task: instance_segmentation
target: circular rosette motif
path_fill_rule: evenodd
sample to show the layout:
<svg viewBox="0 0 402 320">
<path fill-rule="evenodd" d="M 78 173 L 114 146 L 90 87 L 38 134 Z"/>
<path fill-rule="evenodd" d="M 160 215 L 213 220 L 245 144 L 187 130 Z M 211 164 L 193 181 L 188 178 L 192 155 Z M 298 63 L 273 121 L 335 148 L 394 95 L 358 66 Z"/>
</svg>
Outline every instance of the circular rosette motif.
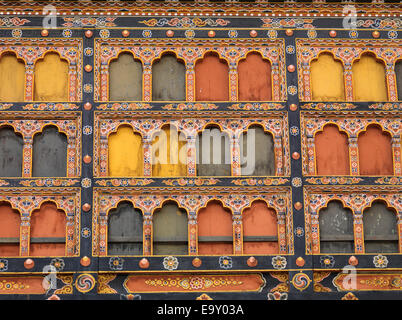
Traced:
<svg viewBox="0 0 402 320">
<path fill-rule="evenodd" d="M 64 269 L 65 265 L 65 263 L 63 259 L 59 258 L 55 258 L 51 260 L 50 265 L 54 267 L 58 271 L 62 271 Z"/>
<path fill-rule="evenodd" d="M 0 272 L 5 271 L 9 270 L 8 269 L 8 260 L 4 259 L 0 259 Z"/>
<path fill-rule="evenodd" d="M 95 279 L 92 275 L 88 274 L 82 274 L 78 276 L 76 280 L 75 285 L 78 291 L 83 292 L 81 293 L 86 293 L 90 291 L 94 288 L 96 283 Z"/>
<path fill-rule="evenodd" d="M 326 268 L 332 268 L 334 266 L 335 262 L 335 258 L 333 256 L 325 255 L 327 256 L 322 256 L 320 257 L 320 261 L 321 267 Z"/>
<path fill-rule="evenodd" d="M 386 268 L 388 264 L 388 260 L 387 257 L 380 254 L 381 255 L 378 255 L 373 258 L 373 262 L 376 268 Z"/>
<path fill-rule="evenodd" d="M 305 290 L 309 285 L 311 283 L 311 279 L 304 273 L 300 272 L 300 273 L 295 274 L 291 282 L 295 288 L 301 291 Z"/>
<path fill-rule="evenodd" d="M 163 264 L 163 265 L 165 269 L 170 271 L 178 269 L 179 263 L 177 258 L 172 256 L 167 256 L 169 257 L 164 257 Z"/>
<path fill-rule="evenodd" d="M 220 268 L 225 269 L 231 269 L 233 265 L 233 261 L 231 257 L 223 256 L 219 258 L 219 264 Z"/>
<path fill-rule="evenodd" d="M 111 270 L 122 270 L 123 268 L 124 260 L 122 258 L 118 257 L 111 257 L 109 261 L 109 266 Z"/>
<path fill-rule="evenodd" d="M 280 270 L 286 268 L 287 262 L 286 258 L 281 256 L 276 256 L 272 258 L 272 266 L 276 269 Z"/>
<path fill-rule="evenodd" d="M 270 292 L 267 294 L 268 300 L 287 300 L 288 298 L 288 294 L 284 292 L 275 291 L 274 293 Z"/>
</svg>

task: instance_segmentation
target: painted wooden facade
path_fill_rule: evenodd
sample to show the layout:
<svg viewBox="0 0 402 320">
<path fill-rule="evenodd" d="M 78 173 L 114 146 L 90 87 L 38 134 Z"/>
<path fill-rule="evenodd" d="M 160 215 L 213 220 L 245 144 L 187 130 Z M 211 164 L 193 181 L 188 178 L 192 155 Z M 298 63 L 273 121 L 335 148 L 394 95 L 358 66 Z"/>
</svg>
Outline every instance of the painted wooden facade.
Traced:
<svg viewBox="0 0 402 320">
<path fill-rule="evenodd" d="M 16 295 L 46 299 L 193 299 L 369 299 L 378 295 L 385 298 L 402 298 L 402 180 L 401 176 L 402 86 L 402 11 L 399 3 L 353 4 L 358 12 L 354 26 L 344 29 L 343 5 L 314 0 L 310 3 L 216 2 L 175 3 L 127 2 L 123 8 L 114 2 L 82 3 L 54 1 L 55 16 L 43 17 L 44 2 L 0 2 L 0 298 L 11 299 Z M 209 130 L 219 132 L 221 164 L 198 164 L 201 157 L 213 162 L 214 154 L 206 148 L 212 138 L 202 134 Z M 249 139 L 255 133 L 256 148 L 255 167 L 248 171 Z M 52 267 L 56 272 L 55 287 L 43 288 L 42 281 Z M 169 146 L 166 164 L 156 163 L 158 145 Z M 345 286 L 346 269 L 356 275 L 355 287 Z"/>
</svg>

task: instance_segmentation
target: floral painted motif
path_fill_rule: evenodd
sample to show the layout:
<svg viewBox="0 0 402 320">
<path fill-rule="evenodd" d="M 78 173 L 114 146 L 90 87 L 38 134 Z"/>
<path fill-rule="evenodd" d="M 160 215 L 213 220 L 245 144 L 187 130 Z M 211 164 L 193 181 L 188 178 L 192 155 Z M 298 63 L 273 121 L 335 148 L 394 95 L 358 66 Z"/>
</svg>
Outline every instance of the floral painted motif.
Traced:
<svg viewBox="0 0 402 320">
<path fill-rule="evenodd" d="M 111 257 L 109 261 L 109 266 L 111 270 L 115 270 L 118 271 L 123 269 L 124 261 L 122 258 L 118 257 Z"/>
<path fill-rule="evenodd" d="M 387 257 L 380 254 L 380 255 L 375 256 L 373 259 L 373 264 L 374 264 L 376 268 L 386 268 L 388 264 L 388 260 Z"/>
<path fill-rule="evenodd" d="M 59 258 L 55 258 L 51 260 L 50 265 L 56 268 L 57 271 L 62 271 L 64 269 L 65 265 L 65 263 L 63 259 Z"/>
<path fill-rule="evenodd" d="M 295 235 L 298 237 L 302 237 L 304 234 L 304 229 L 301 227 L 297 227 L 295 230 Z"/>
<path fill-rule="evenodd" d="M 138 22 L 146 25 L 150 27 L 159 27 L 168 26 L 180 28 L 189 28 L 209 26 L 212 27 L 220 26 L 224 26 L 229 25 L 230 21 L 219 18 L 220 19 L 215 19 L 209 18 L 205 19 L 199 18 L 188 18 L 190 17 L 176 18 L 177 17 L 169 19 L 165 18 L 157 19 L 154 18 L 152 19 L 140 21 Z"/>
<path fill-rule="evenodd" d="M 292 179 L 292 186 L 295 187 L 301 187 L 302 185 L 302 179 L 300 177 L 296 177 Z"/>
<path fill-rule="evenodd" d="M 8 260 L 4 259 L 0 259 L 0 272 L 7 271 L 8 269 Z"/>
<path fill-rule="evenodd" d="M 348 292 L 346 295 L 341 298 L 341 300 L 359 300 L 352 292 Z"/>
<path fill-rule="evenodd" d="M 282 292 L 276 291 L 274 293 L 270 292 L 267 294 L 268 300 L 287 300 L 288 298 L 288 294 L 286 292 Z"/>
<path fill-rule="evenodd" d="M 91 187 L 92 183 L 91 184 L 91 179 L 89 178 L 84 178 L 83 180 L 82 178 L 81 184 L 83 188 L 87 188 Z"/>
<path fill-rule="evenodd" d="M 204 294 L 200 295 L 200 296 L 195 299 L 197 300 L 213 300 L 210 296 L 206 294 Z"/>
<path fill-rule="evenodd" d="M 219 264 L 220 268 L 225 269 L 231 269 L 233 264 L 232 258 L 231 257 L 223 256 L 219 258 Z"/>
<path fill-rule="evenodd" d="M 83 238 L 89 238 L 91 234 L 91 230 L 88 228 L 86 227 L 82 229 L 81 233 Z"/>
<path fill-rule="evenodd" d="M 276 269 L 280 270 L 285 268 L 287 264 L 287 261 L 285 257 L 281 256 L 275 256 L 274 258 L 273 256 L 271 263 L 272 261 L 272 266 Z"/>
<path fill-rule="evenodd" d="M 321 267 L 326 268 L 332 268 L 334 266 L 335 262 L 335 258 L 333 256 L 325 255 L 327 256 L 322 256 L 320 257 L 320 261 Z"/>
<path fill-rule="evenodd" d="M 29 19 L 21 19 L 17 17 L 2 17 L 4 18 L 0 18 L 0 27 L 8 27 L 17 26 L 21 26 L 32 21 L 28 20 Z"/>
<path fill-rule="evenodd" d="M 62 19 L 66 22 L 61 25 L 64 27 L 113 27 L 117 25 L 113 22 L 116 18 L 117 17 L 96 17 L 98 18 L 92 17 L 63 17 Z"/>
<path fill-rule="evenodd" d="M 178 269 L 179 263 L 177 258 L 172 256 L 167 256 L 169 257 L 164 257 L 163 264 L 163 265 L 165 269 L 170 271 Z"/>
</svg>

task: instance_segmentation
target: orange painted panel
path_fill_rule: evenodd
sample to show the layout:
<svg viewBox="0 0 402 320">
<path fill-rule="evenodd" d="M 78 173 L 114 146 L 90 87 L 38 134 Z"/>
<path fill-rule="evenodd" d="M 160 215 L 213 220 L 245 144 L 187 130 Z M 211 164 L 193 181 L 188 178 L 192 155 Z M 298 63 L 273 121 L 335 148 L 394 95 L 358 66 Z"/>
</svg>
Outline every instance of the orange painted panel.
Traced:
<svg viewBox="0 0 402 320">
<path fill-rule="evenodd" d="M 381 128 L 374 125 L 368 127 L 366 131 L 360 134 L 358 138 L 359 158 L 359 163 L 360 175 L 393 175 L 393 161 L 391 139 L 387 133 L 383 132 Z"/>
<path fill-rule="evenodd" d="M 317 175 L 350 175 L 349 155 L 348 138 L 346 134 L 339 131 L 337 125 L 325 125 L 323 132 L 318 132 L 315 138 L 316 165 Z"/>
<path fill-rule="evenodd" d="M 278 242 L 244 242 L 243 245 L 243 253 L 246 254 L 253 254 L 257 255 L 262 254 L 260 255 L 271 254 L 278 254 L 279 252 L 279 247 Z"/>
<path fill-rule="evenodd" d="M 44 277 L 40 276 L 24 277 L 17 277 L 13 276 L 13 277 L 6 276 L 4 277 L 0 277 L 0 294 L 43 294 L 47 293 L 42 284 Z"/>
<path fill-rule="evenodd" d="M 196 63 L 195 70 L 195 78 L 196 100 L 199 101 L 229 101 L 229 69 L 226 61 L 220 60 L 217 54 L 213 53 L 207 53 L 204 58 Z"/>
<path fill-rule="evenodd" d="M 123 284 L 126 290 L 131 293 L 146 292 L 231 292 L 260 291 L 265 284 L 265 281 L 261 274 L 219 275 L 214 274 L 202 275 L 161 275 L 155 274 L 157 275 L 129 275 Z"/>
<path fill-rule="evenodd" d="M 54 203 L 44 203 L 39 210 L 34 211 L 31 216 L 31 230 L 30 234 L 31 238 L 36 237 L 66 237 L 66 216 L 63 211 L 57 209 Z M 44 244 L 40 243 L 30 244 L 30 256 L 65 256 L 65 243 L 48 243 Z"/>
<path fill-rule="evenodd" d="M 269 61 L 263 59 L 259 53 L 253 52 L 247 55 L 246 59 L 239 62 L 238 69 L 239 101 L 268 101 L 272 100 L 271 66 Z"/>
<path fill-rule="evenodd" d="M 4 204 L 0 206 L 0 238 L 6 237 L 10 237 L 19 238 L 20 236 L 20 225 L 21 221 L 19 211 L 13 210 L 8 204 Z M 0 247 L 0 256 L 19 256 L 19 244 L 2 244 Z"/>
<path fill-rule="evenodd" d="M 277 236 L 277 219 L 276 212 L 272 209 L 267 207 L 266 203 L 263 201 L 254 201 L 250 207 L 244 211 L 242 216 L 243 224 L 243 236 Z M 243 253 L 248 254 L 271 254 L 279 253 L 278 243 L 270 242 L 243 242 Z"/>
<path fill-rule="evenodd" d="M 198 236 L 228 236 L 233 237 L 232 219 L 232 215 L 229 210 L 224 208 L 220 202 L 216 200 L 209 202 L 207 206 L 199 211 L 198 216 Z M 220 243 L 204 242 L 198 244 L 199 254 L 233 254 L 233 247 L 232 243 Z"/>
</svg>

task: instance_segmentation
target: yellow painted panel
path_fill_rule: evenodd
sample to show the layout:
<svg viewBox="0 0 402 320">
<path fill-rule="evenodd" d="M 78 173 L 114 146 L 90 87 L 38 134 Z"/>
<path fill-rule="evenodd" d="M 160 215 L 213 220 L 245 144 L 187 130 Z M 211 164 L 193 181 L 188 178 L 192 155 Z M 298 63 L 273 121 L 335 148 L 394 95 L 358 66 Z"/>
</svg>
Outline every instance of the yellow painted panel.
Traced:
<svg viewBox="0 0 402 320">
<path fill-rule="evenodd" d="M 378 62 L 373 55 L 367 54 L 362 55 L 360 60 L 355 62 L 352 67 L 353 77 L 353 89 L 354 101 L 388 101 L 385 71 L 383 63 L 379 61 Z"/>
<path fill-rule="evenodd" d="M 47 53 L 43 59 L 37 61 L 35 66 L 34 81 L 34 101 L 68 101 L 68 62 L 60 58 L 60 56 L 56 53 Z"/>
<path fill-rule="evenodd" d="M 341 62 L 335 60 L 331 53 L 323 53 L 319 55 L 318 59 L 311 63 L 311 75 L 312 97 L 313 101 L 345 101 L 345 93 L 343 72 L 343 66 Z"/>
<path fill-rule="evenodd" d="M 25 73 L 25 65 L 23 61 L 17 59 L 13 53 L 6 53 L 0 60 L 0 101 L 20 102 L 24 102 L 24 95 Z"/>
<path fill-rule="evenodd" d="M 153 142 L 152 147 L 154 159 L 152 169 L 152 175 L 155 176 L 167 177 L 178 176 L 187 176 L 186 155 L 186 141 L 183 141 L 183 135 L 179 140 L 179 135 L 175 129 L 163 128 L 160 134 L 156 136 Z"/>
<path fill-rule="evenodd" d="M 142 138 L 140 134 L 134 133 L 132 128 L 128 126 L 123 126 L 118 129 L 116 133 L 112 133 L 109 137 L 108 143 L 109 147 L 108 156 L 109 176 L 118 177 L 126 177 L 143 176 L 143 157 Z"/>
</svg>

